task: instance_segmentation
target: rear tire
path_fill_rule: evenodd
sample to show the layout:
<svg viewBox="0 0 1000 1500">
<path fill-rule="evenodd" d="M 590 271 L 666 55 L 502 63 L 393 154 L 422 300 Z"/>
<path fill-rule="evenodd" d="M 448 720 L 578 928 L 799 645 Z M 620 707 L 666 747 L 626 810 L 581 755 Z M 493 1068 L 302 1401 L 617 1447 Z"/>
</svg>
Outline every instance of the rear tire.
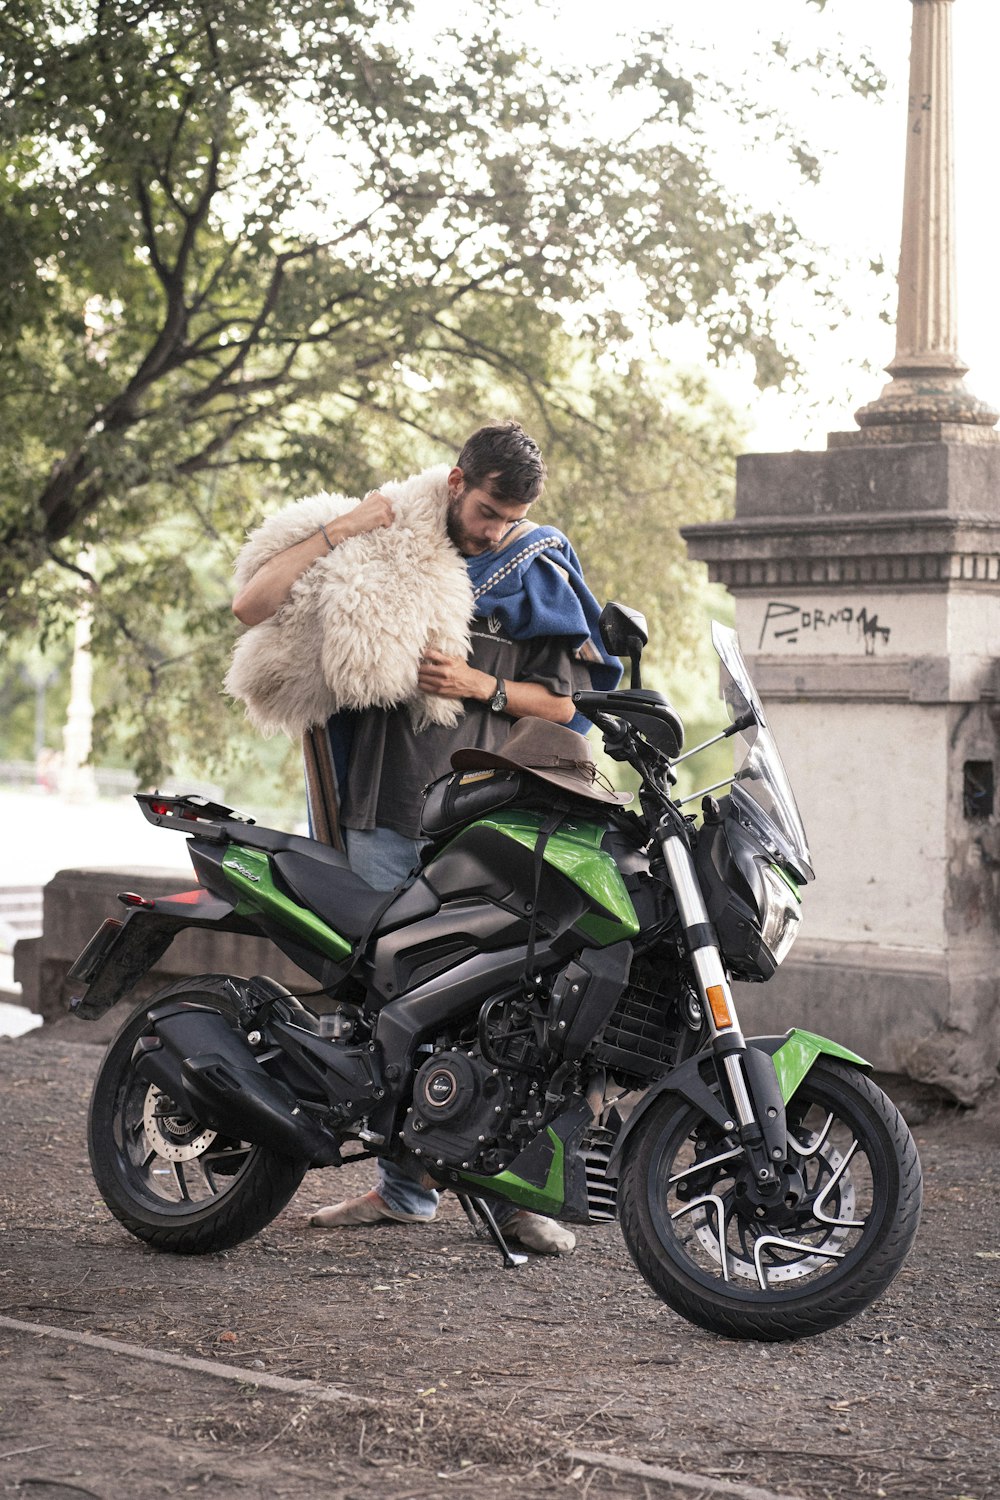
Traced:
<svg viewBox="0 0 1000 1500">
<path fill-rule="evenodd" d="M 178 982 L 143 1003 L 128 1017 L 110 1043 L 95 1080 L 88 1117 L 88 1148 L 95 1182 L 109 1210 L 131 1234 L 160 1250 L 181 1254 L 202 1254 L 227 1249 L 253 1236 L 276 1217 L 298 1189 L 309 1164 L 246 1142 L 222 1137 L 182 1111 L 166 1095 L 136 1075 L 130 1062 L 137 1040 L 151 1031 L 146 1012 L 169 997 L 210 1005 L 235 1023 L 239 1005 L 228 977 L 208 975 Z"/>
<path fill-rule="evenodd" d="M 725 1136 L 700 1110 L 669 1094 L 651 1107 L 628 1143 L 619 1188 L 620 1217 L 625 1241 L 643 1277 L 662 1300 L 692 1323 L 730 1338 L 776 1341 L 812 1336 L 848 1321 L 881 1294 L 901 1268 L 917 1230 L 921 1200 L 921 1171 L 915 1145 L 904 1121 L 885 1094 L 863 1074 L 823 1056 L 814 1065 L 787 1107 L 789 1147 L 784 1198 L 760 1213 L 737 1136 Z"/>
</svg>

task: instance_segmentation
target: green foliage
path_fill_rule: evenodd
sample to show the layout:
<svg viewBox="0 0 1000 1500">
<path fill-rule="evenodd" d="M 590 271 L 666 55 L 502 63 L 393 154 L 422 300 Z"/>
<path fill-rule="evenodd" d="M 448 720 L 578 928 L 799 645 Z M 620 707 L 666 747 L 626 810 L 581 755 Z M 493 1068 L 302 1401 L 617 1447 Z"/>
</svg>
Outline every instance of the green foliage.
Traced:
<svg viewBox="0 0 1000 1500">
<path fill-rule="evenodd" d="M 420 7 L 397 0 L 151 0 L 9 0 L 0 16 L 0 231 L 7 255 L 0 299 L 0 605 L 8 632 L 61 640 L 83 596 L 93 607 L 95 658 L 110 665 L 98 729 L 104 745 L 116 737 L 145 780 L 177 761 L 179 724 L 199 762 L 239 734 L 218 688 L 233 636 L 227 575 L 244 528 L 282 500 L 320 486 L 352 493 L 450 454 L 467 431 L 501 404 L 541 432 L 554 478 L 545 510 L 572 534 L 601 592 L 633 592 L 674 636 L 693 589 L 675 534 L 677 522 L 718 513 L 733 446 L 731 423 L 696 382 L 660 389 L 621 353 L 638 324 L 700 323 L 715 357 L 749 352 L 764 383 L 782 379 L 789 365 L 771 324 L 766 290 L 783 274 L 811 275 L 811 260 L 792 223 L 733 200 L 711 172 L 701 112 L 721 91 L 678 70 L 667 31 L 645 38 L 632 57 L 586 76 L 548 66 L 520 42 L 499 3 L 482 0 L 472 32 L 420 36 Z M 815 170 L 806 145 L 779 128 L 776 145 L 807 174 Z"/>
<path fill-rule="evenodd" d="M 0 663 L 0 760 L 31 762 L 43 747 L 54 747 L 58 742 L 67 707 L 69 655 L 66 650 L 44 654 L 28 642 L 19 642 Z"/>
</svg>

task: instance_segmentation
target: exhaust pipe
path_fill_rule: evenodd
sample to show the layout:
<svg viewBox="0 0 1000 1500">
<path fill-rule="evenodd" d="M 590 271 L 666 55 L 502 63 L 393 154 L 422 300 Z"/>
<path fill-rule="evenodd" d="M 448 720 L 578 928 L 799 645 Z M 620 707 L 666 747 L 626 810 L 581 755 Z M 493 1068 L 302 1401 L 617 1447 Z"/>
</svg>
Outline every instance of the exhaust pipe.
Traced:
<svg viewBox="0 0 1000 1500">
<path fill-rule="evenodd" d="M 192 1115 L 211 1129 L 317 1165 L 338 1164 L 341 1158 L 336 1140 L 326 1129 L 304 1111 L 290 1087 L 266 1073 L 240 1032 L 217 1010 L 180 1000 L 148 1011 L 154 1035 L 140 1038 L 132 1054 L 136 1074 L 164 1091 L 176 1104 L 189 1108 Z"/>
</svg>

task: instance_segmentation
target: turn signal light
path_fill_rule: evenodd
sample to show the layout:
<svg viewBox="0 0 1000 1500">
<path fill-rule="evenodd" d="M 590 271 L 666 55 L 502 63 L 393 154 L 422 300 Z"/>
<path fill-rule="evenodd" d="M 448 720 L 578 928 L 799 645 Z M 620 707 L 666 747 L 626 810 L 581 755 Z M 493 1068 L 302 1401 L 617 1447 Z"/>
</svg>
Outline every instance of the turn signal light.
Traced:
<svg viewBox="0 0 1000 1500">
<path fill-rule="evenodd" d="M 720 1030 L 731 1028 L 733 1023 L 724 988 L 720 984 L 707 987 L 706 995 L 715 1025 Z"/>
</svg>

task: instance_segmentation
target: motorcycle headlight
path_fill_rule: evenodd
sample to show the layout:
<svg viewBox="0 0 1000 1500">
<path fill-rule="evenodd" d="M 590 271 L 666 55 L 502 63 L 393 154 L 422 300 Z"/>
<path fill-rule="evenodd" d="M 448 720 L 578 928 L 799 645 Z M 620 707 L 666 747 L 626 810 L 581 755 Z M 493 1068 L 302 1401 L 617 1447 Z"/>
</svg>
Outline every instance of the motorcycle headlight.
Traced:
<svg viewBox="0 0 1000 1500">
<path fill-rule="evenodd" d="M 762 913 L 761 938 L 772 956 L 776 965 L 780 965 L 794 942 L 801 918 L 800 910 L 801 901 L 793 882 L 775 866 L 761 862 L 759 866 L 764 888 L 764 909 Z"/>
</svg>

